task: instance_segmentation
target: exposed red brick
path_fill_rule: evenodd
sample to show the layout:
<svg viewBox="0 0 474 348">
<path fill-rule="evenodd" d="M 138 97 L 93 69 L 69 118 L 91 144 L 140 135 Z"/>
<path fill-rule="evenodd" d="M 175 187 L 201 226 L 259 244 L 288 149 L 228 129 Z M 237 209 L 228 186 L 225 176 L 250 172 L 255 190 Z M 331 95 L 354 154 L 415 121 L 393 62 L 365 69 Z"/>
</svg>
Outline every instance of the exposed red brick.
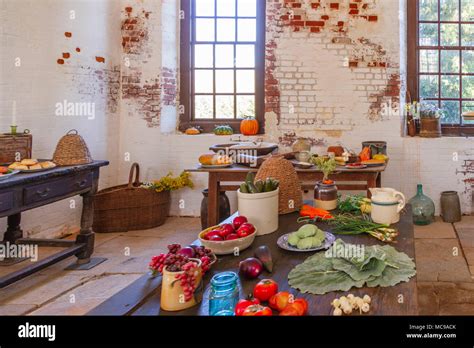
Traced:
<svg viewBox="0 0 474 348">
<path fill-rule="evenodd" d="M 65 37 L 69 38 L 72 37 L 72 33 L 70 32 L 66 32 L 64 33 Z"/>
<path fill-rule="evenodd" d="M 100 63 L 105 63 L 105 59 L 104 57 L 97 56 L 96 55 L 95 60 Z"/>
<path fill-rule="evenodd" d="M 62 57 L 65 59 L 69 59 L 70 57 L 70 53 L 66 52 L 64 52 L 63 54 L 62 52 Z"/>
<path fill-rule="evenodd" d="M 62 59 L 57 59 L 57 64 L 63 65 L 64 64 L 64 60 Z"/>
</svg>

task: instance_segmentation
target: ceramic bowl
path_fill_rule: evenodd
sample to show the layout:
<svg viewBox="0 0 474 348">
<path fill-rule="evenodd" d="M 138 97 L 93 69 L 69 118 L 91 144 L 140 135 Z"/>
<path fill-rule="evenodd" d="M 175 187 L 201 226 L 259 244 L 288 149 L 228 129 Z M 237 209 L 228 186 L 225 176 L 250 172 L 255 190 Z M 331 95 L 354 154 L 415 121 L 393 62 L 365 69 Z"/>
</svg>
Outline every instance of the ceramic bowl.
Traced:
<svg viewBox="0 0 474 348">
<path fill-rule="evenodd" d="M 254 240 L 257 235 L 257 227 L 254 233 L 246 237 L 232 240 L 224 241 L 214 241 L 206 240 L 202 238 L 204 234 L 219 226 L 213 226 L 199 233 L 199 239 L 202 245 L 211 250 L 214 254 L 218 255 L 222 255 L 233 254 L 237 249 L 240 252 L 248 248 L 252 244 Z"/>
</svg>

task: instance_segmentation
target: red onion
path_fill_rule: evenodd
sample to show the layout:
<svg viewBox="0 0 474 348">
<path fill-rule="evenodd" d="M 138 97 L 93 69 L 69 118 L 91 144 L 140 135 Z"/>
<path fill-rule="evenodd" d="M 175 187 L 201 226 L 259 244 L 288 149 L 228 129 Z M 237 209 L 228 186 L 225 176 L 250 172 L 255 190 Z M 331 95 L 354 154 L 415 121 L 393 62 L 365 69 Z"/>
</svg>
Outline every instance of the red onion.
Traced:
<svg viewBox="0 0 474 348">
<path fill-rule="evenodd" d="M 247 278 L 252 279 L 256 278 L 262 273 L 263 269 L 263 265 L 261 261 L 255 258 L 248 258 L 240 262 L 239 267 L 240 273 L 246 277 Z"/>
</svg>

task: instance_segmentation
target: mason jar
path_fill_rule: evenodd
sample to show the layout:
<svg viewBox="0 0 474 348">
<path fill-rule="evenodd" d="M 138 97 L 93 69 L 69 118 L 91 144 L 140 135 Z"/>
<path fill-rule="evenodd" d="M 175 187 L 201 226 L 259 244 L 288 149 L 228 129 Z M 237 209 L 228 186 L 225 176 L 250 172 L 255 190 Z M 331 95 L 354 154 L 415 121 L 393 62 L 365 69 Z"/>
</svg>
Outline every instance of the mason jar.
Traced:
<svg viewBox="0 0 474 348">
<path fill-rule="evenodd" d="M 219 273 L 213 276 L 211 280 L 211 288 L 209 296 L 209 316 L 234 316 L 235 307 L 239 299 L 238 278 L 237 274 L 233 272 L 222 272 L 224 273 Z"/>
</svg>

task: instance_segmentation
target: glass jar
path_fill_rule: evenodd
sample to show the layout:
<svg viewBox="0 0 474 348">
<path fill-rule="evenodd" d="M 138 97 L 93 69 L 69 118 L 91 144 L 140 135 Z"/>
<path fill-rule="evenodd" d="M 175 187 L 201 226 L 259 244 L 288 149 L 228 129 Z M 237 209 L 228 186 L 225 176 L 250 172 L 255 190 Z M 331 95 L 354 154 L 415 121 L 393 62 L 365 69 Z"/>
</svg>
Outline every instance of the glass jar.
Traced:
<svg viewBox="0 0 474 348">
<path fill-rule="evenodd" d="M 211 280 L 211 288 L 209 298 L 209 316 L 234 316 L 235 307 L 239 299 L 238 280 L 237 274 L 233 272 L 222 272 L 224 273 L 219 273 L 213 276 Z"/>
<path fill-rule="evenodd" d="M 410 199 L 409 203 L 412 207 L 413 219 L 413 223 L 416 225 L 428 225 L 434 221 L 435 207 L 434 203 L 428 196 L 424 195 L 423 190 L 423 186 L 420 184 L 418 184 L 417 189 L 417 193 L 414 197 Z"/>
</svg>

